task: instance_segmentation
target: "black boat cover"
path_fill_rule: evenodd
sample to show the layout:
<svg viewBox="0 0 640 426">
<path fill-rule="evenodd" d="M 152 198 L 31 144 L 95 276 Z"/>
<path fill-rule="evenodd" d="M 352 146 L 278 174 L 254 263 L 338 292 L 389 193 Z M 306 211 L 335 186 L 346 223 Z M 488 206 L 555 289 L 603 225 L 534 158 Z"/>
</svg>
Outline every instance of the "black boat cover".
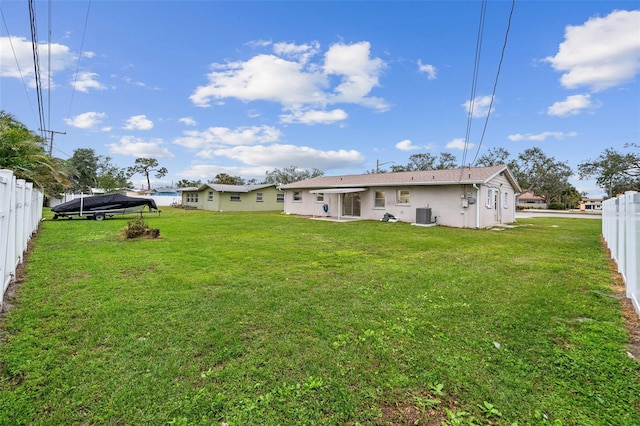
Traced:
<svg viewBox="0 0 640 426">
<path fill-rule="evenodd" d="M 51 210 L 56 213 L 65 213 L 80 212 L 82 202 L 82 212 L 122 209 L 140 206 L 147 206 L 151 209 L 158 210 L 154 199 L 131 197 L 125 196 L 121 194 L 105 194 L 107 195 L 91 196 L 72 200 L 55 206 Z"/>
</svg>

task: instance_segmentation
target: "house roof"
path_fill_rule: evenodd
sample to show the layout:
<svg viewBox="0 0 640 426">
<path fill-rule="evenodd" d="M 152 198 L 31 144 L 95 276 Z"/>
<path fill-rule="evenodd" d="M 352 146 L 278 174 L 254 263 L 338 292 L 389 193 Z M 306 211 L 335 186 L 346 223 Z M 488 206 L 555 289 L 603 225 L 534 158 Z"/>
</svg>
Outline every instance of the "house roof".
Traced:
<svg viewBox="0 0 640 426">
<path fill-rule="evenodd" d="M 335 176 L 322 176 L 292 183 L 282 186 L 282 189 L 298 189 L 337 188 L 383 186 L 414 186 L 437 185 L 472 184 L 484 184 L 503 173 L 518 193 L 520 188 L 507 166 L 493 166 L 491 167 L 468 167 L 455 169 L 424 171 L 402 172 Z"/>
<path fill-rule="evenodd" d="M 517 196 L 520 201 L 530 200 L 533 201 L 541 201 L 545 202 L 547 200 L 543 197 L 535 194 L 529 191 L 526 191 Z"/>
<path fill-rule="evenodd" d="M 224 192 L 245 193 L 269 187 L 275 187 L 275 184 L 242 185 L 236 185 L 218 184 L 209 183 L 201 185 L 199 188 L 194 188 L 189 190 L 201 191 L 208 188 L 212 189 L 218 192 Z"/>
</svg>

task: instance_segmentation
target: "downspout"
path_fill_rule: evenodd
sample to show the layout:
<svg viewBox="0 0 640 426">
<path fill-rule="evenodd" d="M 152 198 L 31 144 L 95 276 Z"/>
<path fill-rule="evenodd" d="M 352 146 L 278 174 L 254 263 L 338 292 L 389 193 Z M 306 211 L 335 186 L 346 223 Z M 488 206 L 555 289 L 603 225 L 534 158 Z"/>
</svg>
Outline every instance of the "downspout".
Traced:
<svg viewBox="0 0 640 426">
<path fill-rule="evenodd" d="M 472 186 L 476 189 L 476 229 L 480 229 L 480 205 L 481 201 L 480 196 L 480 189 L 475 182 Z"/>
</svg>

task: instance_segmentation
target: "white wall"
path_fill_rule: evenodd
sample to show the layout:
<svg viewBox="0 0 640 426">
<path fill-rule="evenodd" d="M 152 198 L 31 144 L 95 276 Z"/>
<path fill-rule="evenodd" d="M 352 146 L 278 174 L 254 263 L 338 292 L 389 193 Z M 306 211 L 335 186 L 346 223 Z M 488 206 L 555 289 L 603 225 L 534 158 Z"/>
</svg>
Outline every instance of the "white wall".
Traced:
<svg viewBox="0 0 640 426">
<path fill-rule="evenodd" d="M 33 183 L 20 179 L 16 179 L 11 170 L 0 170 L 0 297 L 0 307 L 5 292 L 10 283 L 14 280 L 17 267 L 23 262 L 25 252 L 32 235 L 38 228 L 42 215 L 43 202 L 44 198 L 41 192 L 33 188 Z"/>
<path fill-rule="evenodd" d="M 618 264 L 618 271 L 622 276 L 626 285 L 626 294 L 632 301 L 636 310 L 640 315 L 640 193 L 629 191 L 622 196 L 614 199 L 608 199 L 602 203 L 602 235 L 611 253 L 611 257 Z"/>
</svg>

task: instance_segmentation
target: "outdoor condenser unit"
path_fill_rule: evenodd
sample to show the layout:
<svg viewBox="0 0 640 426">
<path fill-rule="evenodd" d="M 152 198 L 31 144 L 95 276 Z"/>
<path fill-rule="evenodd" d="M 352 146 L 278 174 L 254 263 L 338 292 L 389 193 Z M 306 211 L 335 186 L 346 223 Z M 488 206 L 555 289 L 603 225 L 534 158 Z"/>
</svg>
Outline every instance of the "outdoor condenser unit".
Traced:
<svg viewBox="0 0 640 426">
<path fill-rule="evenodd" d="M 417 208 L 416 211 L 416 224 L 430 224 L 431 222 L 432 213 L 431 208 Z"/>
</svg>

